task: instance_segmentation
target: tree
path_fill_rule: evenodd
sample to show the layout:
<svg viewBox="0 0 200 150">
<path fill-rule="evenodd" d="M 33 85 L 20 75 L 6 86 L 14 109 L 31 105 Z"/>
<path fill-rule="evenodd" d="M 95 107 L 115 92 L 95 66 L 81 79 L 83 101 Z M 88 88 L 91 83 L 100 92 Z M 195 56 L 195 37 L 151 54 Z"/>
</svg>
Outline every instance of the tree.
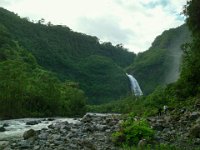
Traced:
<svg viewBox="0 0 200 150">
<path fill-rule="evenodd" d="M 0 111 L 0 115 L 6 118 L 10 118 L 22 115 L 23 111 L 22 107 L 25 96 L 26 86 L 28 81 L 27 80 L 27 65 L 24 63 L 19 61 L 11 60 L 6 60 L 8 61 L 1 62 L 0 65 Z"/>
<path fill-rule="evenodd" d="M 184 45 L 183 47 L 184 53 L 181 75 L 181 76 L 177 84 L 177 91 L 178 96 L 182 97 L 195 96 L 200 92 L 200 80 L 199 76 L 200 72 L 200 60 L 199 62 L 200 54 L 200 21 L 199 23 L 200 17 L 200 1 L 198 0 L 192 0 L 187 2 L 183 11 L 187 18 L 186 19 L 187 24 L 192 32 L 192 42 Z"/>
<path fill-rule="evenodd" d="M 74 116 L 79 116 L 85 114 L 86 110 L 86 99 L 85 95 L 83 91 L 77 88 L 78 87 L 73 85 L 77 85 L 76 83 L 72 84 L 72 82 L 66 82 L 64 83 L 63 83 L 61 88 L 62 104 L 62 113 L 63 115 Z"/>
<path fill-rule="evenodd" d="M 198 0 L 188 0 L 187 3 L 184 8 L 183 12 L 187 18 L 186 20 L 189 27 L 193 34 L 193 36 L 197 35 L 199 38 L 200 30 L 200 10 L 199 12 L 200 8 L 200 1 Z"/>
</svg>

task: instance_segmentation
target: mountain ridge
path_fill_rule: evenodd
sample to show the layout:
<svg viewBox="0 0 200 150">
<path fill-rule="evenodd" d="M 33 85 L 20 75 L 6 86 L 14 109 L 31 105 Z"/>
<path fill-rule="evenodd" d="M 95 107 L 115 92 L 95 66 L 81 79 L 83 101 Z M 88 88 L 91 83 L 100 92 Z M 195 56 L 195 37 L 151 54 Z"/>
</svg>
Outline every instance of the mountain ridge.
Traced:
<svg viewBox="0 0 200 150">
<path fill-rule="evenodd" d="M 71 29 L 65 26 L 48 24 L 41 24 L 41 22 L 35 23 L 30 22 L 25 18 L 21 18 L 15 14 L 6 10 L 2 8 L 0 10 L 1 19 L 0 17 L 0 23 L 6 27 L 8 31 L 11 35 L 13 40 L 17 41 L 19 45 L 23 47 L 32 53 L 36 59 L 39 65 L 56 74 L 56 75 L 61 81 L 68 80 L 74 81 L 79 83 L 80 88 L 84 90 L 89 98 L 89 102 L 96 103 L 100 103 L 112 100 L 118 99 L 126 95 L 129 91 L 129 82 L 123 70 L 123 68 L 131 64 L 135 57 L 135 54 L 126 50 L 121 44 L 114 46 L 109 42 L 99 43 L 99 39 L 97 37 L 91 36 L 85 34 L 72 31 Z M 96 69 L 101 70 L 101 76 L 97 74 L 95 75 L 96 79 L 95 81 L 91 71 Z M 92 66 L 86 70 L 83 70 L 84 63 L 87 63 Z M 91 59 L 96 66 L 89 63 L 90 58 L 94 57 L 99 56 L 97 60 Z M 104 70 L 101 66 L 108 67 L 112 68 L 113 73 L 108 70 Z M 112 89 L 112 86 L 117 87 Z M 90 80 L 94 80 L 91 83 Z"/>
<path fill-rule="evenodd" d="M 185 24 L 181 25 L 181 26 L 164 31 L 163 33 L 156 37 L 150 48 L 146 51 L 138 54 L 134 61 L 130 66 L 126 68 L 126 71 L 134 75 L 139 82 L 141 86 L 142 90 L 144 90 L 145 95 L 147 95 L 151 93 L 158 86 L 163 86 L 169 83 L 175 82 L 178 79 L 180 71 L 179 69 L 181 64 L 181 59 L 183 51 L 181 49 L 181 45 L 191 40 L 190 33 L 186 25 Z"/>
<path fill-rule="evenodd" d="M 39 65 L 56 74 L 56 75 L 61 81 L 68 80 L 77 82 L 82 90 L 84 90 L 89 98 L 89 102 L 96 104 L 103 103 L 121 98 L 130 93 L 130 86 L 129 81 L 125 73 L 127 72 L 133 75 L 138 80 L 142 90 L 144 91 L 145 95 L 149 94 L 158 86 L 162 86 L 176 80 L 179 72 L 178 69 L 180 65 L 182 51 L 180 50 L 180 46 L 189 39 L 189 32 L 185 24 L 179 27 L 165 31 L 155 39 L 151 46 L 147 51 L 137 54 L 130 52 L 120 44 L 114 46 L 109 42 L 100 43 L 98 38 L 81 33 L 75 32 L 66 26 L 47 24 L 42 24 L 41 19 L 36 23 L 28 21 L 27 18 L 21 18 L 15 14 L 0 7 L 0 13 L 2 17 L 0 19 L 0 24 L 6 27 L 11 34 L 12 38 L 19 43 L 19 45 L 30 51 L 35 57 Z M 109 67 L 112 71 L 105 69 Z M 178 60 L 173 56 L 177 55 Z"/>
</svg>

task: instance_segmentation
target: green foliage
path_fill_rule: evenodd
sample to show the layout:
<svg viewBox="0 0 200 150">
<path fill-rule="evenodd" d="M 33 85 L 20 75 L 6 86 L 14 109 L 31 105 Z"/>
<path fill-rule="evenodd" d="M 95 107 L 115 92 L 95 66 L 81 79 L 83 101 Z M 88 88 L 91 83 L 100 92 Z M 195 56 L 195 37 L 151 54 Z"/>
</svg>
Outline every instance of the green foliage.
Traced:
<svg viewBox="0 0 200 150">
<path fill-rule="evenodd" d="M 141 89 L 142 89 L 144 94 L 147 95 L 154 91 L 155 90 L 157 86 L 162 86 L 175 81 L 177 78 L 179 74 L 177 70 L 179 70 L 180 60 L 182 52 L 180 48 L 181 45 L 185 42 L 190 40 L 190 34 L 188 30 L 186 25 L 183 25 L 175 29 L 171 29 L 163 32 L 160 36 L 156 37 L 156 38 L 152 44 L 152 46 L 147 51 L 138 54 L 134 61 L 130 66 L 126 68 L 126 71 L 134 75 L 135 78 L 139 81 Z"/>
<path fill-rule="evenodd" d="M 0 50 L 0 114 L 0 118 L 32 117 L 53 116 L 79 116 L 85 114 L 85 102 L 86 98 L 83 91 L 80 90 L 76 83 L 67 82 L 65 86 L 59 80 L 54 74 L 50 72 L 45 70 L 38 65 L 36 59 L 31 53 L 19 46 L 17 42 L 12 40 L 11 35 L 7 32 L 6 27 L 0 26 L 0 39 L 5 39 L 1 41 Z"/>
<path fill-rule="evenodd" d="M 145 92 L 143 93 L 149 94 L 155 88 L 160 84 L 162 85 L 164 84 L 164 80 L 163 82 L 166 66 L 165 61 L 166 57 L 163 56 L 166 55 L 167 50 L 157 49 L 153 51 L 147 51 L 144 53 L 138 54 L 138 55 L 135 61 L 134 65 L 127 69 L 128 71 L 129 72 L 134 75 L 139 82 L 142 90 Z M 157 78 L 154 77 L 156 76 Z"/>
<path fill-rule="evenodd" d="M 62 105 L 61 103 L 62 109 L 62 115 L 69 116 L 77 116 L 84 115 L 86 111 L 86 98 L 84 92 L 76 87 L 74 87 L 75 83 L 70 82 L 70 86 L 68 82 L 65 83 L 63 83 L 61 87 L 61 93 Z"/>
<path fill-rule="evenodd" d="M 86 92 L 86 93 L 90 98 L 90 103 L 97 104 L 104 103 L 114 99 L 118 99 L 120 97 L 124 96 L 129 90 L 129 81 L 124 71 L 118 66 L 110 59 L 106 57 L 94 55 L 88 57 L 81 62 L 80 69 L 81 67 L 80 74 L 81 79 L 78 79 L 80 83 L 80 87 L 82 87 Z M 118 87 L 112 88 L 115 84 Z M 104 95 L 105 99 L 102 99 L 102 95 Z"/>
<path fill-rule="evenodd" d="M 115 101 L 108 103 L 100 105 L 91 105 L 87 106 L 87 111 L 91 112 L 108 113 L 112 112 L 113 113 L 121 113 L 123 114 L 130 113 L 130 112 L 138 116 L 146 117 L 150 116 L 157 115 L 158 110 L 159 108 L 163 108 L 164 105 L 171 105 L 173 106 L 176 100 L 174 87 L 171 85 L 170 85 L 166 87 L 159 87 L 151 94 L 147 96 L 140 97 L 136 97 L 132 95 L 130 95 L 117 101 Z"/>
<path fill-rule="evenodd" d="M 168 144 L 162 144 L 152 145 L 150 144 L 142 148 L 140 148 L 136 146 L 131 146 L 131 147 L 127 145 L 123 145 L 123 148 L 121 149 L 126 150 L 139 150 L 137 149 L 146 150 L 180 150 L 182 149 L 175 146 Z"/>
<path fill-rule="evenodd" d="M 87 105 L 87 111 L 90 112 L 108 113 L 128 113 L 134 110 L 136 111 L 137 109 L 139 112 L 140 107 L 137 106 L 139 105 L 137 105 L 141 99 L 140 99 L 137 101 L 135 96 L 133 96 L 131 95 L 116 101 L 111 101 L 111 102 L 99 105 Z"/>
<path fill-rule="evenodd" d="M 127 145 L 131 146 L 133 145 L 137 145 L 140 140 L 142 139 L 146 139 L 147 141 L 151 141 L 153 139 L 154 133 L 153 131 L 145 120 L 135 120 L 134 121 L 133 116 L 130 115 L 127 120 L 125 120 L 121 126 L 121 130 L 113 134 L 113 141 L 116 145 L 121 146 L 124 144 Z"/>
<path fill-rule="evenodd" d="M 165 105 L 167 105 L 171 100 L 172 102 L 171 98 L 172 97 L 168 95 L 166 91 L 166 88 L 164 87 L 158 87 L 154 92 L 146 97 L 145 105 L 149 107 L 155 107 L 157 108 L 161 107 L 161 108 Z"/>
<path fill-rule="evenodd" d="M 200 32 L 200 24 L 199 20 L 200 12 L 199 13 L 200 6 L 200 2 L 197 0 L 191 0 L 186 2 L 188 3 L 186 4 L 184 9 L 183 12 L 187 18 L 186 20 L 189 27 L 193 34 L 193 36 L 199 36 Z"/>
<path fill-rule="evenodd" d="M 184 12 L 187 18 L 186 20 L 190 30 L 192 31 L 192 37 L 193 39 L 191 43 L 188 43 L 183 46 L 183 51 L 184 51 L 182 67 L 181 72 L 181 76 L 179 80 L 176 85 L 176 91 L 177 97 L 178 97 L 183 100 L 188 98 L 189 97 L 193 97 L 199 94 L 200 90 L 200 80 L 199 76 L 200 72 L 199 67 L 200 69 L 200 63 L 199 59 L 200 55 L 200 26 L 199 21 L 200 17 L 199 13 L 200 5 L 200 1 L 196 0 L 191 0 L 193 1 L 188 1 L 185 7 Z"/>
<path fill-rule="evenodd" d="M 24 98 L 25 100 L 24 94 L 25 86 L 27 83 L 26 76 L 27 78 L 26 70 L 28 69 L 26 65 L 23 62 L 11 60 L 6 60 L 8 61 L 1 62 L 0 65 L 0 92 L 1 90 L 0 97 L 0 104 L 1 108 L 0 110 L 0 114 L 2 114 L 6 113 L 4 116 L 9 118 L 17 114 L 18 115 L 22 115 L 22 105 Z"/>
<path fill-rule="evenodd" d="M 74 32 L 69 28 L 65 26 L 60 25 L 44 24 L 44 19 L 40 20 L 36 23 L 29 22 L 26 18 L 22 19 L 17 15 L 6 10 L 0 7 L 0 24 L 6 27 L 11 36 L 13 40 L 18 41 L 20 45 L 31 52 L 36 59 L 39 65 L 52 72 L 54 72 L 57 77 L 63 81 L 68 80 L 79 82 L 80 89 L 84 90 L 89 99 L 88 98 L 89 102 L 94 103 L 101 103 L 120 98 L 126 94 L 128 90 L 128 81 L 125 77 L 125 75 L 121 68 L 126 67 L 132 63 L 135 57 L 135 54 L 126 50 L 121 44 L 114 46 L 111 43 L 107 42 L 100 44 L 99 39 L 95 37 L 80 33 Z M 94 62 L 94 58 L 90 61 L 91 55 L 99 56 L 98 62 Z M 99 67 L 94 67 L 90 69 L 87 65 L 92 65 L 93 62 L 98 63 Z M 101 66 L 99 61 L 102 61 L 102 65 L 106 63 L 104 68 L 100 68 Z M 98 81 L 100 77 L 102 80 L 108 83 Z M 112 81 L 108 81 L 111 77 L 113 75 Z M 81 68 L 83 67 L 88 69 L 87 71 Z M 0 25 L 0 29 L 5 30 Z M 109 78 L 106 81 L 105 77 Z M 104 73 L 99 75 L 98 73 Z M 110 68 L 113 72 L 108 69 Z M 116 88 L 111 88 L 114 86 Z M 119 84 L 122 83 L 122 86 Z M 1 53 L 0 56 L 1 59 Z"/>
</svg>

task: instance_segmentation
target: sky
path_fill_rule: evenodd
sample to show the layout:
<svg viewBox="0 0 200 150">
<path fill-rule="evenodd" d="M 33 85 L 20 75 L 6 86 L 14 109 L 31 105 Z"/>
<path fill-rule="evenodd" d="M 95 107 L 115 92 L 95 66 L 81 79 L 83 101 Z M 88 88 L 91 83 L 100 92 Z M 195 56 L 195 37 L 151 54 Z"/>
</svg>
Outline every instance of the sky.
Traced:
<svg viewBox="0 0 200 150">
<path fill-rule="evenodd" d="M 47 23 L 49 21 L 55 25 L 65 25 L 74 31 L 79 32 L 98 37 L 101 42 L 110 42 L 114 45 L 121 44 L 130 51 L 137 53 L 147 50 L 151 45 L 155 38 L 159 35 L 165 30 L 172 28 L 178 27 L 184 23 L 184 16 L 181 14 L 183 6 L 187 0 L 0 0 L 0 6 L 18 14 L 19 16 L 28 18 L 35 21 L 39 20 L 43 17 Z"/>
</svg>

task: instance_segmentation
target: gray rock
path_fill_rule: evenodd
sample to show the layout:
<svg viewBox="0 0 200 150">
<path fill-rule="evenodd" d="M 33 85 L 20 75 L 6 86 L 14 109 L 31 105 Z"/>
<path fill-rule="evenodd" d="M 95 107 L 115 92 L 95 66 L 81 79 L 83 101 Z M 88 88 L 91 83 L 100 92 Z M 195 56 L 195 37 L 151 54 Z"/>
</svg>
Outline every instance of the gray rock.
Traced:
<svg viewBox="0 0 200 150">
<path fill-rule="evenodd" d="M 117 149 L 113 144 L 111 138 L 111 134 L 115 129 L 115 131 L 119 130 L 119 120 L 110 116 L 99 116 L 97 115 L 95 116 L 88 114 L 77 124 L 73 124 L 66 122 L 59 122 L 55 124 L 49 125 L 49 128 L 45 130 L 41 129 L 40 131 L 35 131 L 29 136 L 31 137 L 27 136 L 24 135 L 24 139 L 28 139 L 26 140 L 17 140 L 15 145 L 11 146 L 11 145 L 16 142 L 11 142 L 10 147 L 12 147 L 12 149 L 26 149 L 31 150 L 29 149 L 38 150 L 66 150 L 64 149 L 75 150 L 81 149 L 86 150 L 113 150 Z M 28 132 L 32 132 L 32 130 Z M 27 135 L 28 131 L 26 131 Z M 35 139 L 33 140 L 30 139 Z"/>
<path fill-rule="evenodd" d="M 85 123 L 87 122 L 91 122 L 92 120 L 92 116 L 89 114 L 87 114 L 80 120 Z"/>
<path fill-rule="evenodd" d="M 165 128 L 163 125 L 159 124 L 156 124 L 152 126 L 154 130 L 161 131 Z"/>
<path fill-rule="evenodd" d="M 200 125 L 195 125 L 191 128 L 190 133 L 189 135 L 192 137 L 199 138 L 200 138 Z"/>
<path fill-rule="evenodd" d="M 55 146 L 62 145 L 63 145 L 64 142 L 62 141 L 55 140 L 54 142 Z"/>
<path fill-rule="evenodd" d="M 0 149 L 3 149 L 9 145 L 9 142 L 7 141 L 0 141 Z"/>
<path fill-rule="evenodd" d="M 200 113 L 198 112 L 192 112 L 190 115 L 190 120 L 195 120 L 199 118 L 200 117 Z"/>
<path fill-rule="evenodd" d="M 95 145 L 91 142 L 86 140 L 84 140 L 80 142 L 80 145 L 84 147 L 86 147 L 91 150 L 96 150 L 96 149 Z"/>
<path fill-rule="evenodd" d="M 38 135 L 39 140 L 40 139 L 43 140 L 47 140 L 47 139 L 49 135 L 49 134 L 45 132 Z"/>
<path fill-rule="evenodd" d="M 45 120 L 50 121 L 54 121 L 56 119 L 52 118 L 48 118 Z"/>
<path fill-rule="evenodd" d="M 27 140 L 23 140 L 18 143 L 18 144 L 21 150 L 22 149 L 26 149 L 30 147 L 31 146 L 29 142 Z"/>
<path fill-rule="evenodd" d="M 48 128 L 53 129 L 55 128 L 53 124 L 50 124 L 48 127 Z"/>
<path fill-rule="evenodd" d="M 30 121 L 26 122 L 26 125 L 35 125 L 41 123 L 41 121 L 39 120 L 32 120 L 34 121 Z"/>
<path fill-rule="evenodd" d="M 1 128 L 0 126 L 0 132 L 3 132 L 7 130 L 2 126 Z"/>
<path fill-rule="evenodd" d="M 58 134 L 55 134 L 51 135 L 50 139 L 55 140 L 60 140 L 61 138 L 62 137 Z"/>
<path fill-rule="evenodd" d="M 39 147 L 41 146 L 37 145 L 35 146 L 34 146 L 33 150 L 39 150 L 41 148 Z"/>
<path fill-rule="evenodd" d="M 163 132 L 169 132 L 171 130 L 169 128 L 165 128 L 164 127 Z"/>
<path fill-rule="evenodd" d="M 8 123 L 4 123 L 2 127 L 8 127 L 10 125 Z"/>
<path fill-rule="evenodd" d="M 36 135 L 36 131 L 32 129 L 29 130 L 24 132 L 23 137 L 25 140 L 35 136 Z"/>
<path fill-rule="evenodd" d="M 104 131 L 109 128 L 108 127 L 107 125 L 103 125 L 97 124 L 96 127 L 97 130 L 100 131 Z"/>
<path fill-rule="evenodd" d="M 138 148 L 140 149 L 144 149 L 147 144 L 147 143 L 146 139 L 141 139 L 138 143 Z"/>
</svg>

